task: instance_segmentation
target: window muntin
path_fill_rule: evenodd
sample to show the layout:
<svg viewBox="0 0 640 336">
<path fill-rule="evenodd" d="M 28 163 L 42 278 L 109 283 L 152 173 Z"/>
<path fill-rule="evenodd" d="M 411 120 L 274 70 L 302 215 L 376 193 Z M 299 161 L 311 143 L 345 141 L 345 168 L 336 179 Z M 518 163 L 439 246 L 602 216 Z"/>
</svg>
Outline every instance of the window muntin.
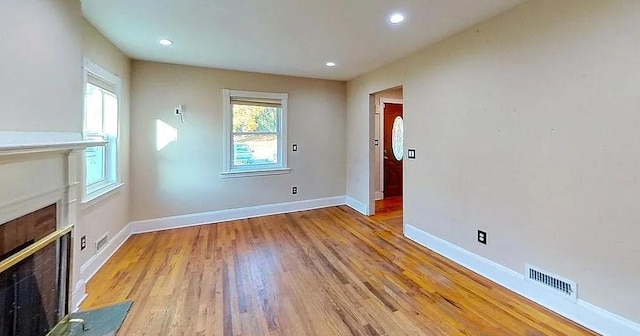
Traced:
<svg viewBox="0 0 640 336">
<path fill-rule="evenodd" d="M 224 90 L 226 120 L 225 127 L 225 173 L 261 171 L 286 168 L 286 122 L 287 94 Z"/>
</svg>

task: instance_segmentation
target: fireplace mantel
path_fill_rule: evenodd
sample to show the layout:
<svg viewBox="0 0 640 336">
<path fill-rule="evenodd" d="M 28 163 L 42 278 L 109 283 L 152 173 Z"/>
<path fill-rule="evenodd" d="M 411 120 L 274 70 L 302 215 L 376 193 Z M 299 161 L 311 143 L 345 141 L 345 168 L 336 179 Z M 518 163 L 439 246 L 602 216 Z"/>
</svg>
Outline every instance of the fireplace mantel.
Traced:
<svg viewBox="0 0 640 336">
<path fill-rule="evenodd" d="M 0 131 L 0 156 L 20 155 L 47 152 L 57 152 L 64 151 L 81 150 L 89 147 L 106 145 L 106 141 L 88 140 L 84 140 L 81 133 L 51 132 L 26 132 Z"/>
<path fill-rule="evenodd" d="M 86 147 L 102 146 L 107 143 L 100 141 L 86 141 L 80 132 L 30 132 L 0 131 L 0 224 L 16 219 L 39 209 L 55 204 L 57 209 L 57 231 L 61 232 L 71 227 L 71 245 L 75 234 L 81 192 L 81 168 L 82 152 Z M 72 304 L 71 310 L 75 309 L 76 305 L 84 295 L 84 287 L 72 294 L 70 289 L 66 292 Z M 71 273 L 71 282 L 75 277 Z M 73 265 L 73 253 L 71 255 Z"/>
</svg>

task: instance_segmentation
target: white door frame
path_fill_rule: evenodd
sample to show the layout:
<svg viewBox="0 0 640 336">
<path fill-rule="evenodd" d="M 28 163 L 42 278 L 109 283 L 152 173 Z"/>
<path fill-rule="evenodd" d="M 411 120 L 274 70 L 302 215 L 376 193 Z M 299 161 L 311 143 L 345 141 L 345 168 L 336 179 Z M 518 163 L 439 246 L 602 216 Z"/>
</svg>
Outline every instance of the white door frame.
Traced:
<svg viewBox="0 0 640 336">
<path fill-rule="evenodd" d="M 380 97 L 380 103 L 379 132 L 380 138 L 378 142 L 379 146 L 379 156 L 380 160 L 379 165 L 380 165 L 379 172 L 380 190 L 376 190 L 375 200 L 384 199 L 384 108 L 386 103 L 393 104 L 398 104 L 403 105 L 403 99 Z"/>
</svg>

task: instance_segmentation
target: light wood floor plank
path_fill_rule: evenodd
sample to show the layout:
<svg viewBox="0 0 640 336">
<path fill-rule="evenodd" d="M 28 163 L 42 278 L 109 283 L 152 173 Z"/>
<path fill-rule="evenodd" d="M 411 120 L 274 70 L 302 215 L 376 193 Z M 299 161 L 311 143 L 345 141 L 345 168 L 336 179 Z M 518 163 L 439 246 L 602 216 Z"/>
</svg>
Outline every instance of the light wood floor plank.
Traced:
<svg viewBox="0 0 640 336">
<path fill-rule="evenodd" d="M 271 216 L 136 235 L 131 237 L 87 285 L 88 295 L 81 309 L 89 309 L 128 299 L 135 300 L 132 309 L 118 335 L 435 335 L 596 335 L 591 332 L 402 237 L 401 199 L 393 199 L 377 207 L 378 215 L 368 219 L 345 206 Z"/>
</svg>

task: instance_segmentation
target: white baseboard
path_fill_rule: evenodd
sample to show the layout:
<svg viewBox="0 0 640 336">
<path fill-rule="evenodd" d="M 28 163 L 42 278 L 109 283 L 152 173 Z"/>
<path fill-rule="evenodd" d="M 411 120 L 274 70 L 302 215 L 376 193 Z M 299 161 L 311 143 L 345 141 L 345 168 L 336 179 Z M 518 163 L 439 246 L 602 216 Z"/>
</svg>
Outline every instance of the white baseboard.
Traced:
<svg viewBox="0 0 640 336">
<path fill-rule="evenodd" d="M 80 279 L 80 280 L 76 282 L 72 295 L 71 301 L 72 305 L 72 312 L 74 312 L 78 311 L 79 307 L 84 300 L 86 299 L 87 295 L 85 285 L 86 287 L 86 283 L 84 280 Z"/>
<path fill-rule="evenodd" d="M 384 192 L 380 191 L 376 191 L 375 194 L 375 200 L 380 200 L 384 199 Z"/>
<path fill-rule="evenodd" d="M 419 244 L 469 269 L 474 272 L 499 284 L 571 320 L 603 335 L 620 336 L 640 335 L 640 324 L 636 323 L 579 299 L 575 302 L 559 296 L 524 280 L 524 275 L 496 263 L 437 237 L 408 224 L 404 224 L 404 235 Z"/>
<path fill-rule="evenodd" d="M 345 204 L 345 196 L 332 197 L 284 203 L 263 205 L 193 214 L 160 218 L 155 219 L 131 222 L 115 235 L 99 253 L 91 257 L 80 269 L 80 279 L 76 282 L 72 296 L 72 307 L 75 312 L 86 297 L 85 285 L 123 244 L 133 234 L 165 230 L 198 225 L 216 223 L 233 220 L 300 211 L 336 206 Z"/>
<path fill-rule="evenodd" d="M 72 307 L 75 312 L 87 296 L 85 288 L 86 284 L 123 244 L 133 234 L 171 229 L 190 226 L 221 222 L 225 221 L 277 214 L 321 208 L 342 205 L 346 204 L 344 195 L 326 198 L 257 206 L 178 216 L 131 222 L 115 235 L 101 251 L 89 259 L 80 269 L 80 279 L 76 282 L 72 296 Z"/>
<path fill-rule="evenodd" d="M 131 222 L 130 225 L 132 234 L 142 233 L 207 224 L 263 216 L 322 208 L 341 205 L 345 204 L 345 196 L 336 196 L 332 197 L 291 202 L 247 207 L 176 216 Z"/>
<path fill-rule="evenodd" d="M 109 241 L 105 247 L 101 249 L 98 253 L 92 256 L 86 263 L 81 266 L 80 273 L 80 279 L 76 282 L 72 296 L 72 306 L 75 312 L 87 296 L 85 288 L 85 285 L 124 243 L 128 239 L 131 234 L 130 225 L 127 225 L 114 236 Z"/>
<path fill-rule="evenodd" d="M 357 211 L 366 216 L 370 215 L 369 214 L 369 207 L 365 204 L 352 198 L 348 196 L 346 196 L 346 205 L 347 205 Z"/>
</svg>

